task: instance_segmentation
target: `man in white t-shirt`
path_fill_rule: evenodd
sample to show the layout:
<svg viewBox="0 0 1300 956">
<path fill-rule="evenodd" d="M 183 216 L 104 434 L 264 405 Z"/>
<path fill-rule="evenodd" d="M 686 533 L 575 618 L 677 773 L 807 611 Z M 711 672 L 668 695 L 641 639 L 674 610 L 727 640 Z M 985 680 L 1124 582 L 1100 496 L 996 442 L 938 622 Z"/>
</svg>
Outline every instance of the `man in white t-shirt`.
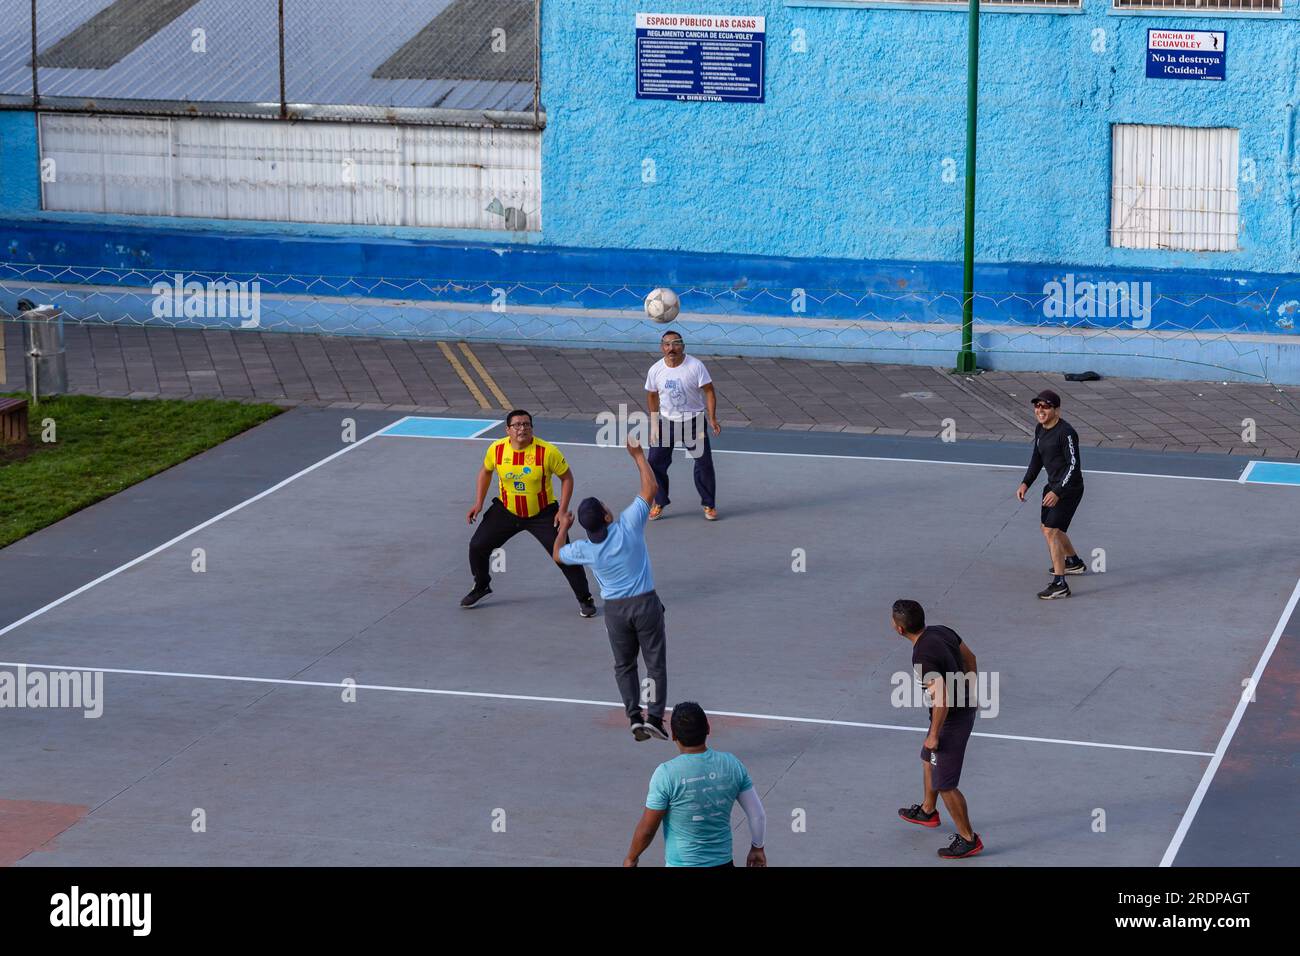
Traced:
<svg viewBox="0 0 1300 956">
<path fill-rule="evenodd" d="M 682 337 L 676 331 L 668 331 L 661 337 L 661 351 L 664 357 L 649 369 L 645 386 L 649 411 L 658 414 L 659 424 L 658 436 L 653 436 L 647 457 L 659 485 L 648 519 L 655 521 L 670 502 L 668 472 L 674 448 L 681 443 L 694 459 L 694 480 L 707 520 L 716 520 L 716 481 L 705 417 L 715 436 L 720 434 L 721 428 L 716 416 L 716 396 L 710 375 L 702 362 L 686 354 Z"/>
</svg>

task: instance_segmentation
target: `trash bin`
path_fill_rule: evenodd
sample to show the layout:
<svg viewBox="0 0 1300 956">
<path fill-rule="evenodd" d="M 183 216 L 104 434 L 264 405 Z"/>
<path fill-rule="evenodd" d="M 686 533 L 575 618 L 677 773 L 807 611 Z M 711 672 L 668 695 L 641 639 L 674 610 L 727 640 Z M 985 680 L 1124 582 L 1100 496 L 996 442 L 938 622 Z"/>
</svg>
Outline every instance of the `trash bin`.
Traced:
<svg viewBox="0 0 1300 956">
<path fill-rule="evenodd" d="M 64 394 L 67 390 L 67 370 L 62 315 L 60 310 L 51 305 L 35 306 L 23 301 L 20 307 L 19 321 L 23 323 L 25 364 L 28 391 L 36 402 L 42 397 Z"/>
</svg>

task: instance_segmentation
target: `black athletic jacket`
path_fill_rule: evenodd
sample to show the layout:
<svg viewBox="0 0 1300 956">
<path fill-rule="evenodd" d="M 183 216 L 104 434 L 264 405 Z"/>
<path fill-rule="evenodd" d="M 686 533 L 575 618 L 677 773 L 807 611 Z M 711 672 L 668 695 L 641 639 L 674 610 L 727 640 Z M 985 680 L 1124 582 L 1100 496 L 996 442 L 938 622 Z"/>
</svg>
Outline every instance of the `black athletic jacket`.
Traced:
<svg viewBox="0 0 1300 956">
<path fill-rule="evenodd" d="M 1041 469 L 1046 468 L 1048 480 L 1045 491 L 1055 492 L 1060 496 L 1077 494 L 1083 492 L 1083 479 L 1077 432 L 1065 421 L 1060 418 L 1052 429 L 1046 429 L 1040 424 L 1036 426 L 1033 452 L 1022 483 L 1031 487 Z"/>
</svg>

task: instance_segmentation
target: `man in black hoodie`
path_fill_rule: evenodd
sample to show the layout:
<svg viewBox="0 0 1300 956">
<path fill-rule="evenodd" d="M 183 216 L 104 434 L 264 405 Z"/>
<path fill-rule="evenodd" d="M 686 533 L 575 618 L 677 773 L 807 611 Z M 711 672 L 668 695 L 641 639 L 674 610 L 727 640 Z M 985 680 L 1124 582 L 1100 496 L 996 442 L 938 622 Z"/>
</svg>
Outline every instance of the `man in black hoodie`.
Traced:
<svg viewBox="0 0 1300 956">
<path fill-rule="evenodd" d="M 1052 560 L 1052 582 L 1036 596 L 1045 600 L 1071 596 L 1071 592 L 1064 576 L 1068 574 L 1085 574 L 1086 566 L 1068 537 L 1067 531 L 1083 494 L 1083 478 L 1077 432 L 1060 417 L 1060 397 L 1054 391 L 1043 390 L 1032 401 L 1038 424 L 1035 431 L 1033 452 L 1025 475 L 1017 491 L 1018 500 L 1024 501 L 1027 491 L 1044 467 L 1047 473 L 1040 521 Z"/>
</svg>

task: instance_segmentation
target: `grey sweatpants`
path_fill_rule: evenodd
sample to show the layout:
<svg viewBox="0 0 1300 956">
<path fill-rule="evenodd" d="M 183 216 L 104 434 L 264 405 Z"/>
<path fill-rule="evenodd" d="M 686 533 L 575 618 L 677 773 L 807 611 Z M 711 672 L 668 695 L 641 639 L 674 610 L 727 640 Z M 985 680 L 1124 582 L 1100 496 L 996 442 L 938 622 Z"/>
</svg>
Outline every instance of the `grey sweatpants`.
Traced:
<svg viewBox="0 0 1300 956">
<path fill-rule="evenodd" d="M 603 605 L 605 621 L 613 655 L 616 680 L 627 715 L 639 718 L 643 699 L 649 716 L 662 719 L 665 708 L 667 686 L 664 607 L 656 592 L 652 591 L 628 598 L 606 600 Z M 638 649 L 644 660 L 649 680 L 643 692 L 637 666 Z"/>
</svg>

